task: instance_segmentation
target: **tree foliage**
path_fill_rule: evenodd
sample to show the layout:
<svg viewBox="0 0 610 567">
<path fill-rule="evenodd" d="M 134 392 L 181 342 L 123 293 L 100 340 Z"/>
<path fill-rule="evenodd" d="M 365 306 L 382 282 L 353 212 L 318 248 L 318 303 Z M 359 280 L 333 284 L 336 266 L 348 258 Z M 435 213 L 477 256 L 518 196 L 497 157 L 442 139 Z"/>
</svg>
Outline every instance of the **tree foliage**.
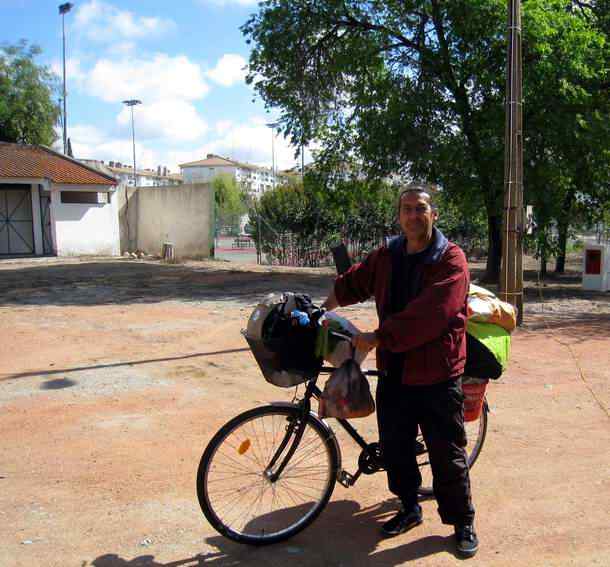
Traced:
<svg viewBox="0 0 610 567">
<path fill-rule="evenodd" d="M 214 190 L 216 225 L 218 230 L 224 227 L 230 227 L 232 232 L 236 235 L 239 231 L 240 217 L 245 214 L 247 210 L 246 200 L 246 194 L 232 175 L 225 173 L 221 173 L 212 179 L 212 186 Z"/>
<path fill-rule="evenodd" d="M 57 137 L 54 129 L 60 115 L 59 105 L 53 100 L 56 93 L 56 78 L 47 67 L 37 64 L 35 60 L 42 51 L 36 46 L 31 46 L 24 40 L 15 45 L 4 45 L 0 47 L 0 141 L 45 145 L 50 146 Z"/>
<path fill-rule="evenodd" d="M 263 194 L 259 201 L 254 203 L 249 213 L 254 230 L 253 237 L 256 242 L 261 244 L 262 251 L 275 263 L 302 266 L 317 266 L 330 260 L 330 246 L 341 241 L 346 242 L 353 257 L 358 260 L 366 253 L 383 242 L 385 237 L 395 233 L 396 189 L 385 183 L 350 179 L 333 180 L 331 188 L 328 179 L 321 175 L 314 173 L 306 175 L 305 180 L 280 186 Z"/>
<path fill-rule="evenodd" d="M 439 184 L 465 215 L 461 203 L 486 213 L 488 230 L 488 278 L 497 278 L 500 263 L 503 192 L 504 118 L 506 47 L 506 0 L 291 0 L 269 0 L 241 28 L 252 47 L 248 79 L 267 106 L 280 108 L 282 128 L 296 146 L 316 139 L 322 146 L 320 161 L 356 158 L 371 178 L 397 173 Z M 558 212 L 548 209 L 548 192 L 555 193 L 554 205 L 562 199 L 561 187 L 570 187 L 570 179 L 576 179 L 572 146 L 583 144 L 592 150 L 582 166 L 591 174 L 600 169 L 600 158 L 592 148 L 608 148 L 608 98 L 597 90 L 608 83 L 606 17 L 598 8 L 608 0 L 589 3 L 564 0 L 524 0 L 523 5 L 523 37 L 525 150 L 524 175 L 529 199 L 544 211 L 540 218 L 557 216 Z M 559 162 L 573 166 L 560 174 L 557 170 Z M 574 143 L 574 129 L 578 126 L 583 137 Z"/>
</svg>

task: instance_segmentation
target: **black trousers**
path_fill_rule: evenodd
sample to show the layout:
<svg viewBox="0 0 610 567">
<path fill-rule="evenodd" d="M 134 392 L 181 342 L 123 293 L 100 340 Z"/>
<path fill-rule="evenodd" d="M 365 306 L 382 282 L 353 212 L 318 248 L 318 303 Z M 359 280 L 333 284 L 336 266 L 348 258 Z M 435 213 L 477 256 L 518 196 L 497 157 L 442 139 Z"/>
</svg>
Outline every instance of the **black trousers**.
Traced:
<svg viewBox="0 0 610 567">
<path fill-rule="evenodd" d="M 464 448 L 466 444 L 463 415 L 463 395 L 460 380 L 453 380 L 429 386 L 408 386 L 402 384 L 401 377 L 395 374 L 379 378 L 377 390 L 377 415 L 381 446 L 387 471 L 389 490 L 400 498 L 408 512 L 417 502 L 417 491 L 422 481 L 416 458 L 416 439 L 419 426 L 429 452 L 429 458 L 432 469 L 434 493 L 438 504 L 438 512 L 443 523 L 455 525 L 472 523 L 475 511 L 472 504 L 468 466 Z"/>
</svg>

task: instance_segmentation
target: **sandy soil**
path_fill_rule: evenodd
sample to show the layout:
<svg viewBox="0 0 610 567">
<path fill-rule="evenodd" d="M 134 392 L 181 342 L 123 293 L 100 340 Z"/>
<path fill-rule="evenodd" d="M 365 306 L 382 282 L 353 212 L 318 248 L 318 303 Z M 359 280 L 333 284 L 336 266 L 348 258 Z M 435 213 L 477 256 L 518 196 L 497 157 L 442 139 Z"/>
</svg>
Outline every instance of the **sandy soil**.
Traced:
<svg viewBox="0 0 610 567">
<path fill-rule="evenodd" d="M 456 565 L 450 528 L 439 523 L 434 501 L 423 501 L 425 523 L 407 535 L 381 541 L 377 529 L 397 505 L 387 491 L 383 475 L 363 476 L 351 490 L 338 486 L 327 509 L 311 527 L 288 542 L 259 550 L 240 546 L 217 535 L 202 517 L 195 495 L 195 473 L 203 448 L 216 430 L 238 412 L 274 400 L 291 400 L 294 391 L 274 388 L 263 380 L 239 333 L 258 298 L 270 291 L 299 290 L 323 299 L 333 278 L 330 270 L 239 267 L 220 262 L 196 262 L 180 265 L 110 259 L 1 261 L 0 265 L 0 539 L 0 566 L 145 567 L 211 565 L 265 565 L 394 566 L 412 562 L 432 566 Z M 538 287 L 529 272 L 525 324 L 514 335 L 511 369 L 487 390 L 492 412 L 484 452 L 471 474 L 481 548 L 472 565 L 610 565 L 610 387 L 610 294 L 582 293 L 576 272 Z M 375 319 L 371 303 L 343 311 L 362 328 L 373 327 Z M 343 438 L 344 467 L 356 470 L 357 449 Z M 372 417 L 358 422 L 358 430 L 373 440 L 376 430 Z"/>
</svg>

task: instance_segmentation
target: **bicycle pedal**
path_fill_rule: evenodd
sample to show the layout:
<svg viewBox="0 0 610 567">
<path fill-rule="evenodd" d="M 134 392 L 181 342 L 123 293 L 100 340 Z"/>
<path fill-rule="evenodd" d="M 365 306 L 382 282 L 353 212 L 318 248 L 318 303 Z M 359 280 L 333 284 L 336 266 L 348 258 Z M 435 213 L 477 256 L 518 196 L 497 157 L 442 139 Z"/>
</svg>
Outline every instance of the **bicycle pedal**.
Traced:
<svg viewBox="0 0 610 567">
<path fill-rule="evenodd" d="M 338 473 L 337 480 L 340 484 L 346 488 L 349 488 L 354 485 L 356 480 L 355 476 L 344 470 L 342 470 Z"/>
</svg>

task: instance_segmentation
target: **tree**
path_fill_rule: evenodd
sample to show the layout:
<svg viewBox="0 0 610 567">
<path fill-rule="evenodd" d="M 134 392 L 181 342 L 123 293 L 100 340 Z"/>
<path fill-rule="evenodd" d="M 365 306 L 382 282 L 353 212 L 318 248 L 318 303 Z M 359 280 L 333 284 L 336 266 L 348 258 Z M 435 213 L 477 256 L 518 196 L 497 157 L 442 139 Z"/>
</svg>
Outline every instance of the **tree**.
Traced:
<svg viewBox="0 0 610 567">
<path fill-rule="evenodd" d="M 486 211 L 488 239 L 487 280 L 497 280 L 500 266 L 503 186 L 504 112 L 506 49 L 506 0 L 345 0 L 291 1 L 271 0 L 261 4 L 259 10 L 241 28 L 252 48 L 248 79 L 268 107 L 280 107 L 283 129 L 295 146 L 317 139 L 322 145 L 321 159 L 333 155 L 345 159 L 357 156 L 370 177 L 399 173 L 439 184 L 455 203 L 464 203 Z M 566 0 L 530 0 L 523 4 L 524 120 L 529 132 L 528 116 L 537 120 L 536 141 L 553 140 L 553 151 L 565 138 L 565 129 L 558 130 L 560 120 L 543 120 L 551 115 L 542 82 L 535 77 L 553 75 L 555 83 L 563 86 L 554 98 L 562 112 L 575 116 L 578 112 L 569 95 L 588 78 L 603 73 L 599 55 L 603 41 L 590 17 L 592 9 L 585 5 L 575 8 Z M 532 144 L 541 154 L 532 153 L 526 139 L 524 163 L 526 186 L 532 169 L 538 166 L 540 157 L 551 151 L 542 144 Z M 558 60 L 573 39 L 578 50 L 570 53 L 568 66 Z M 548 184 L 531 185 L 532 194 L 549 190 Z M 594 113 L 595 99 L 582 99 Z M 554 29 L 568 32 L 563 38 Z"/>
<path fill-rule="evenodd" d="M 228 226 L 230 226 L 233 233 L 239 232 L 239 218 L 247 212 L 246 200 L 246 194 L 232 175 L 225 173 L 221 173 L 212 179 L 212 186 L 214 190 L 217 229 Z"/>
<path fill-rule="evenodd" d="M 57 138 L 54 128 L 57 124 L 60 113 L 59 105 L 53 100 L 57 90 L 56 78 L 48 67 L 36 64 L 35 59 L 42 52 L 38 46 L 30 46 L 23 40 L 15 45 L 4 45 L 0 47 L 0 141 L 43 145 L 50 146 Z"/>
</svg>

